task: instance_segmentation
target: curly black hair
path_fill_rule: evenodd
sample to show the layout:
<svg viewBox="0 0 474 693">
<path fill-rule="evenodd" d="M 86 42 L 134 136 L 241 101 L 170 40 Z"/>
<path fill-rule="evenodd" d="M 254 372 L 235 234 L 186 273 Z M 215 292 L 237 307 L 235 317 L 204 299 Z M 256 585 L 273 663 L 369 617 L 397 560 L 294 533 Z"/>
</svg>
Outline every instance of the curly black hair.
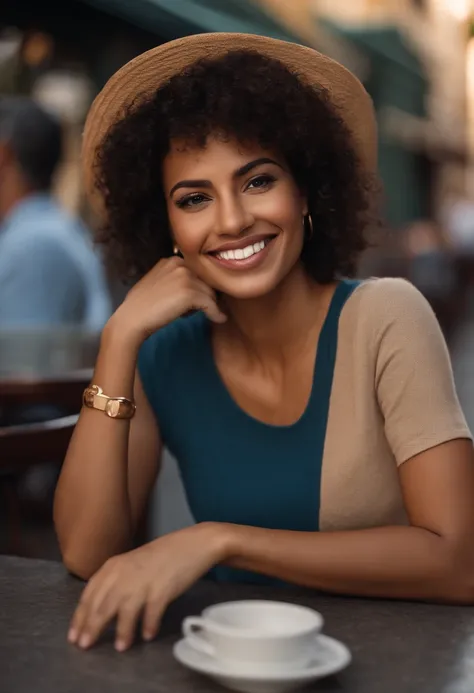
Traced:
<svg viewBox="0 0 474 693">
<path fill-rule="evenodd" d="M 105 201 L 107 224 L 99 231 L 98 241 L 106 246 L 107 255 L 123 280 L 136 280 L 145 274 L 159 259 L 172 255 L 172 243 L 162 182 L 162 163 L 173 140 L 177 139 L 191 146 L 205 146 L 209 134 L 218 133 L 243 143 L 256 143 L 280 154 L 288 165 L 298 185 L 306 193 L 314 231 L 304 244 L 302 262 L 312 277 L 319 283 L 329 283 L 337 276 L 355 276 L 359 255 L 368 245 L 368 232 L 374 221 L 374 181 L 365 173 L 353 147 L 352 138 L 344 122 L 334 109 L 328 92 L 322 88 L 315 90 L 280 62 L 250 50 L 237 50 L 218 58 L 201 60 L 172 78 L 150 97 L 137 99 L 118 122 L 109 130 L 98 151 L 96 181 Z"/>
</svg>

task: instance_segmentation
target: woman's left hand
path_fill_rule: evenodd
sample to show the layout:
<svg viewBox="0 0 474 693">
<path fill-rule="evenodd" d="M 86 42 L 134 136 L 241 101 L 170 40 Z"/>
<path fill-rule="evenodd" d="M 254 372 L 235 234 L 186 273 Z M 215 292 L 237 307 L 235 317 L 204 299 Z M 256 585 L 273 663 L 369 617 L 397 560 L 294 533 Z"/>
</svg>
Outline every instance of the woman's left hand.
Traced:
<svg viewBox="0 0 474 693">
<path fill-rule="evenodd" d="M 142 615 L 142 635 L 145 640 L 151 640 L 156 636 L 162 616 L 167 606 L 226 556 L 227 534 L 223 524 L 203 523 L 164 536 L 139 548 L 109 559 L 87 584 L 74 614 L 68 636 L 68 641 L 86 649 L 94 644 L 111 621 L 117 617 L 115 648 L 119 651 L 127 650 L 133 642 L 139 619 Z"/>
</svg>

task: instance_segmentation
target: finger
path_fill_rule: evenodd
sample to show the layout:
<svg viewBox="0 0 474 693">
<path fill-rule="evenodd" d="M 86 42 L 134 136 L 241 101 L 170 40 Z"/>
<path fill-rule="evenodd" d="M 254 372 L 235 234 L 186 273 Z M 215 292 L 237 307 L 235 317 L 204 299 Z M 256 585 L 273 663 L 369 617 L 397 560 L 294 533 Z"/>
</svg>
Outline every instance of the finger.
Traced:
<svg viewBox="0 0 474 693">
<path fill-rule="evenodd" d="M 200 279 L 196 277 L 190 277 L 190 284 L 191 288 L 199 293 L 202 293 L 206 295 L 215 300 L 216 295 L 214 290 L 207 284 Z"/>
<path fill-rule="evenodd" d="M 163 266 L 169 270 L 179 267 L 184 266 L 184 260 L 181 256 L 174 255 L 170 257 L 159 262 L 155 267 L 161 267 Z"/>
<path fill-rule="evenodd" d="M 97 579 L 94 575 L 83 589 L 77 606 L 72 617 L 68 633 L 68 641 L 71 643 L 76 643 L 79 639 L 89 606 L 89 601 L 93 596 L 97 588 Z"/>
<path fill-rule="evenodd" d="M 78 645 L 83 649 L 87 649 L 94 645 L 111 621 L 119 611 L 120 598 L 118 594 L 112 591 L 98 599 L 97 598 L 90 604 L 83 621 L 81 631 L 78 637 Z"/>
<path fill-rule="evenodd" d="M 143 607 L 143 599 L 138 599 L 134 598 L 133 600 L 128 600 L 121 605 L 118 611 L 118 616 L 117 621 L 115 647 L 117 651 L 122 652 L 129 648 L 133 643 L 137 627 L 138 620 Z"/>
<path fill-rule="evenodd" d="M 83 625 L 86 617 L 87 610 L 87 606 L 80 602 L 76 608 L 72 617 L 69 629 L 67 638 L 69 642 L 73 644 L 77 643 L 79 639 L 82 632 Z"/>
<path fill-rule="evenodd" d="M 79 646 L 84 647 L 90 646 L 90 639 L 89 626 L 91 619 L 94 619 L 94 614 L 102 614 L 106 606 L 107 597 L 114 587 L 115 579 L 113 575 L 105 575 L 99 573 L 96 577 L 91 580 L 83 592 L 72 621 L 68 636 L 70 642 L 79 644 Z"/>
<path fill-rule="evenodd" d="M 142 636 L 144 640 L 149 641 L 153 640 L 157 635 L 164 611 L 166 607 L 166 603 L 158 597 L 152 597 L 146 602 L 142 624 Z"/>
<path fill-rule="evenodd" d="M 192 300 L 192 308 L 203 311 L 212 322 L 219 323 L 226 323 L 227 317 L 220 309 L 217 304 L 215 297 L 204 293 L 204 292 L 199 291 L 194 293 Z"/>
<path fill-rule="evenodd" d="M 209 303 L 203 306 L 202 310 L 211 321 L 220 324 L 227 322 L 227 317 L 220 309 L 215 301 L 210 301 Z"/>
</svg>

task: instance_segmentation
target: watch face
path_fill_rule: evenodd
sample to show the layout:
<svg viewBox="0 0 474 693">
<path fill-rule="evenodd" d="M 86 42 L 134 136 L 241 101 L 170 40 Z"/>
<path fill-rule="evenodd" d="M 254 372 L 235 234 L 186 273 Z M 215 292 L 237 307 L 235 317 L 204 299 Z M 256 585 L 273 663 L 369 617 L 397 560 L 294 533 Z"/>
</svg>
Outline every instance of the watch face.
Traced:
<svg viewBox="0 0 474 693">
<path fill-rule="evenodd" d="M 118 418 L 123 413 L 122 409 L 124 404 L 118 400 L 111 399 L 107 402 L 105 411 L 108 416 L 112 418 Z"/>
</svg>

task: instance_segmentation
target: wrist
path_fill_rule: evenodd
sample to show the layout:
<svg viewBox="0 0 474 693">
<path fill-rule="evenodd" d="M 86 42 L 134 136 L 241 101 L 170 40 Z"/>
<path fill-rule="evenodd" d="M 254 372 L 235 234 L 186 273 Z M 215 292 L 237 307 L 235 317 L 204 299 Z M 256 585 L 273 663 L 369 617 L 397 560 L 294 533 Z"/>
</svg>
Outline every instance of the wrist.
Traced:
<svg viewBox="0 0 474 693">
<path fill-rule="evenodd" d="M 228 523 L 208 522 L 202 522 L 195 526 L 196 531 L 200 533 L 200 536 L 211 553 L 214 564 L 224 563 L 237 555 L 239 551 L 240 540 L 239 539 L 239 526 Z"/>
<path fill-rule="evenodd" d="M 113 315 L 102 331 L 99 353 L 97 359 L 92 380 L 93 384 L 101 387 L 108 397 L 125 397 L 133 400 L 135 376 L 141 342 L 127 328 L 123 323 L 115 320 Z"/>
<path fill-rule="evenodd" d="M 137 330 L 132 327 L 124 320 L 122 320 L 118 310 L 108 320 L 103 330 L 101 338 L 101 346 L 108 349 L 113 348 L 125 349 L 130 352 L 134 353 L 138 353 L 139 349 L 145 338 Z"/>
</svg>

